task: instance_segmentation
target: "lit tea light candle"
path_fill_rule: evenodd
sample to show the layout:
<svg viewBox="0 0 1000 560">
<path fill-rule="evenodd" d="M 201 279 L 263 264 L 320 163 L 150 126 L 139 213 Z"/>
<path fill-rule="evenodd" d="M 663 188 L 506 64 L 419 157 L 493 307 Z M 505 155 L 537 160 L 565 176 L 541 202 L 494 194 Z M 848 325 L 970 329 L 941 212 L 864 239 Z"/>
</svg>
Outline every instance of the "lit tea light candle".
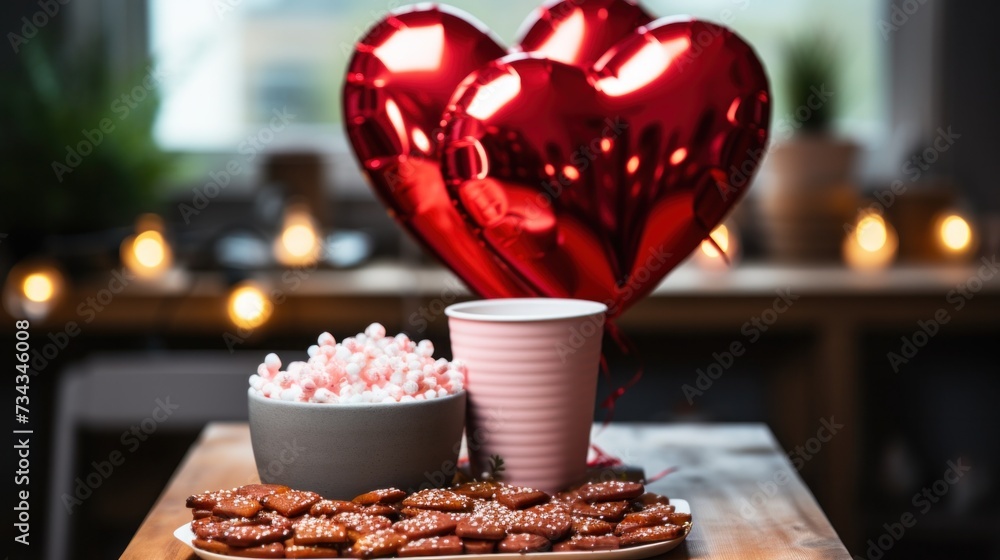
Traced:
<svg viewBox="0 0 1000 560">
<path fill-rule="evenodd" d="M 307 210 L 301 207 L 293 207 L 286 212 L 283 223 L 281 232 L 275 243 L 275 256 L 280 263 L 289 266 L 301 266 L 315 263 L 319 258 L 321 251 L 320 237 L 314 220 Z"/>
<path fill-rule="evenodd" d="M 8 275 L 3 292 L 3 306 L 11 316 L 36 320 L 44 319 L 58 303 L 64 292 L 64 280 L 62 274 L 55 266 L 39 260 L 31 260 L 19 264 L 12 268 Z"/>
<path fill-rule="evenodd" d="M 238 327 L 246 329 L 254 329 L 266 323 L 270 318 L 273 311 L 273 306 L 270 300 L 261 288 L 251 283 L 244 283 L 235 287 L 228 296 L 227 309 L 230 320 Z"/>
<path fill-rule="evenodd" d="M 967 257 L 972 251 L 975 244 L 975 235 L 969 220 L 955 212 L 948 212 L 936 219 L 936 238 L 945 255 L 955 258 Z"/>
<path fill-rule="evenodd" d="M 898 238 L 894 229 L 880 215 L 868 212 L 860 214 L 855 224 L 853 231 L 848 234 L 843 244 L 843 255 L 846 263 L 852 268 L 860 270 L 875 270 L 882 269 L 888 266 L 894 261 L 898 248 Z"/>
<path fill-rule="evenodd" d="M 27 276 L 22 283 L 22 291 L 25 298 L 32 302 L 39 303 L 44 303 L 50 301 L 55 293 L 55 284 L 52 278 L 47 273 L 41 272 L 35 272 Z"/>
<path fill-rule="evenodd" d="M 734 227 L 724 224 L 720 224 L 710 234 L 711 242 L 708 238 L 702 242 L 699 249 L 695 254 L 695 262 L 701 267 L 711 270 L 721 270 L 729 268 L 736 261 L 739 251 L 739 240 Z M 722 254 L 718 250 L 722 248 Z"/>
<path fill-rule="evenodd" d="M 123 264 L 132 272 L 142 278 L 150 279 L 159 277 L 171 267 L 173 259 L 173 254 L 170 246 L 163 234 L 164 226 L 161 217 L 150 214 L 142 215 L 137 221 L 136 234 L 127 238 L 121 243 L 120 254 Z"/>
</svg>

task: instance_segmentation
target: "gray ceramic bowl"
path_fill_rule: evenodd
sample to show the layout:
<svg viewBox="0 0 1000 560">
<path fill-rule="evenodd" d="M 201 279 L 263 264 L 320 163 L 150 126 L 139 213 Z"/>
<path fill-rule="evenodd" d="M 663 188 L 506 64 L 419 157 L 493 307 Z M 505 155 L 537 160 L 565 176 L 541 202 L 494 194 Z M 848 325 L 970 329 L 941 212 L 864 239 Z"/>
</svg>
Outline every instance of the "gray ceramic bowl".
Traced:
<svg viewBox="0 0 1000 560">
<path fill-rule="evenodd" d="M 441 398 L 405 403 L 339 404 L 296 403 L 263 397 L 249 390 L 249 416 L 253 453 L 262 482 L 284 484 L 296 489 L 311 490 L 331 499 L 348 499 L 373 489 L 395 487 L 407 490 L 443 486 L 450 483 L 454 474 L 464 426 L 466 401 L 465 392 Z"/>
</svg>

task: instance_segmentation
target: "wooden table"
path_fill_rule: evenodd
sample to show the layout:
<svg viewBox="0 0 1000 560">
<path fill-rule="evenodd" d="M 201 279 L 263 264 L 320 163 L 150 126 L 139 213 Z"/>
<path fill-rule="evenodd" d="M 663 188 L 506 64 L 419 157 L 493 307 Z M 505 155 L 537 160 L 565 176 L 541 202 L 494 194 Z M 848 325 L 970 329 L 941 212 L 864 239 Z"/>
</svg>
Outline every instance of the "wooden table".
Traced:
<svg viewBox="0 0 1000 560">
<path fill-rule="evenodd" d="M 698 425 L 622 424 L 595 430 L 594 442 L 629 464 L 642 466 L 651 474 L 673 466 L 679 470 L 648 486 L 653 491 L 690 501 L 694 518 L 694 530 L 682 546 L 663 556 L 669 559 L 706 558 L 715 559 L 850 559 L 850 555 L 766 426 L 757 424 Z M 208 425 L 129 544 L 121 559 L 194 559 L 192 552 L 172 536 L 173 531 L 191 518 L 183 502 L 188 495 L 207 489 L 225 488 L 257 481 L 247 424 L 212 424 Z"/>
</svg>

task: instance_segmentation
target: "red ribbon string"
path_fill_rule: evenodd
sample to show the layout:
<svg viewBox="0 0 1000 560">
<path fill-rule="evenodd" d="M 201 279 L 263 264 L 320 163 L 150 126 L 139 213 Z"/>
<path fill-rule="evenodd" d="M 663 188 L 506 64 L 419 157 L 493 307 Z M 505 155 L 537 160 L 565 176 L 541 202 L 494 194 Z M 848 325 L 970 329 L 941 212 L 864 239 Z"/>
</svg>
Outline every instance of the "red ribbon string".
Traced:
<svg viewBox="0 0 1000 560">
<path fill-rule="evenodd" d="M 591 443 L 591 448 L 594 453 L 594 457 L 588 461 L 588 468 L 594 469 L 613 468 L 623 466 L 624 462 L 619 458 L 605 451 L 595 444 Z M 678 470 L 678 467 L 671 467 L 661 471 L 654 475 L 649 477 L 644 477 L 643 484 L 651 484 Z"/>
<path fill-rule="evenodd" d="M 633 357 L 638 362 L 635 372 L 629 381 L 616 389 L 601 403 L 600 407 L 607 410 L 603 424 L 605 428 L 613 419 L 616 402 L 620 398 L 642 378 L 644 371 L 644 363 L 636 345 L 613 321 L 608 321 L 605 326 L 606 331 L 624 356 Z M 602 369 L 610 377 L 610 369 L 607 365 L 606 355 L 602 352 Z"/>
<path fill-rule="evenodd" d="M 623 465 L 623 461 L 620 459 L 606 452 L 595 444 L 591 443 L 591 449 L 595 452 L 595 457 L 588 462 L 588 467 L 593 468 L 606 468 L 615 467 Z"/>
<path fill-rule="evenodd" d="M 666 469 L 665 469 L 655 475 L 651 477 L 647 477 L 644 482 L 646 484 L 650 484 L 659 480 L 672 473 L 677 471 L 679 469 L 676 467 L 671 467 Z"/>
<path fill-rule="evenodd" d="M 732 263 L 729 257 L 714 238 L 710 235 L 705 239 L 711 243 L 728 267 L 732 267 Z"/>
</svg>

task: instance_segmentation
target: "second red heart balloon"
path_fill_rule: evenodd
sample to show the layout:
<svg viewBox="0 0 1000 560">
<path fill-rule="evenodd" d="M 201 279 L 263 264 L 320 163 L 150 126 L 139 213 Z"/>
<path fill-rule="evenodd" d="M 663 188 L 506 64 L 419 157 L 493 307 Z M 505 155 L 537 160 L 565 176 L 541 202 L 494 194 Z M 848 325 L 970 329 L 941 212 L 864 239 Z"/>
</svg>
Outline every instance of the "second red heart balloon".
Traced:
<svg viewBox="0 0 1000 560">
<path fill-rule="evenodd" d="M 484 241 L 515 271 L 546 296 L 590 299 L 607 303 L 613 318 L 652 290 L 669 271 L 686 258 L 724 217 L 749 186 L 744 172 L 755 168 L 766 145 L 770 103 L 766 75 L 750 47 L 731 32 L 713 24 L 685 19 L 660 21 L 640 29 L 611 49 L 591 71 L 527 55 L 505 57 L 476 72 L 460 93 L 447 118 L 443 172 L 455 201 Z"/>
</svg>

